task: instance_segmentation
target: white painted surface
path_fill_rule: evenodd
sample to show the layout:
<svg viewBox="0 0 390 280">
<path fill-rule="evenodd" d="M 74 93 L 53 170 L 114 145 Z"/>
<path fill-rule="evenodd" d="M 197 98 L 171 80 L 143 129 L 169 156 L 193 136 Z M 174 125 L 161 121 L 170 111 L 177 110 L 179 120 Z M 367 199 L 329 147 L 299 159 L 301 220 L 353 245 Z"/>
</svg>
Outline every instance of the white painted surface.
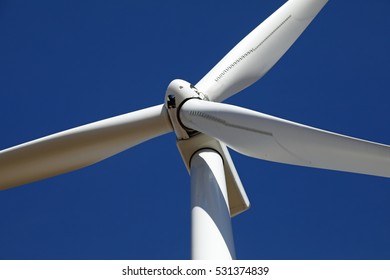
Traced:
<svg viewBox="0 0 390 280">
<path fill-rule="evenodd" d="M 233 236 L 232 232 L 225 178 L 223 163 L 221 156 L 213 150 L 204 149 L 198 152 L 193 156 L 191 163 L 191 179 L 192 235 L 192 259 L 203 260 L 208 260 L 235 259 L 235 254 Z"/>
<path fill-rule="evenodd" d="M 248 156 L 266 160 L 297 165 L 366 174 L 386 177 L 390 177 L 390 146 L 347 136 L 311 127 L 236 106 L 193 99 L 188 101 L 183 105 L 180 113 L 181 119 L 184 125 L 209 135 L 218 139 L 237 151 Z"/>
<path fill-rule="evenodd" d="M 311 22 L 327 2 L 327 0 L 290 0 L 281 7 L 257 27 L 242 40 L 196 84 L 196 87 L 213 101 L 222 101 L 254 83 L 268 72 L 286 52 Z"/>
<path fill-rule="evenodd" d="M 169 121 L 167 112 L 163 105 L 159 105 L 85 125 L 54 134 L 0 151 L 0 190 L 32 182 L 75 170 L 95 163 L 114 155 L 140 143 L 152 138 L 172 131 L 173 130 Z"/>
</svg>

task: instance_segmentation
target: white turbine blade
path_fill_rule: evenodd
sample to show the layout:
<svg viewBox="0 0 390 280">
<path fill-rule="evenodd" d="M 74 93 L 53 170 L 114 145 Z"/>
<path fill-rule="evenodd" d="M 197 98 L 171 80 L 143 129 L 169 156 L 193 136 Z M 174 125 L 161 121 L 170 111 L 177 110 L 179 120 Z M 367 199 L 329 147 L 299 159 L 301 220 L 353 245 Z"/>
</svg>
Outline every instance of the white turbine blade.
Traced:
<svg viewBox="0 0 390 280">
<path fill-rule="evenodd" d="M 390 177 L 390 146 L 350 137 L 318 129 L 239 107 L 225 104 L 204 101 L 195 99 L 191 99 L 182 106 L 180 113 L 180 118 L 183 124 L 189 128 L 202 132 L 218 139 L 237 151 L 248 156 L 278 162 L 304 166 L 366 174 L 386 177 Z"/>
<path fill-rule="evenodd" d="M 196 88 L 208 96 L 209 100 L 216 101 L 222 101 L 242 90 L 255 82 L 268 72 L 290 47 L 306 28 L 327 2 L 327 0 L 290 0 L 281 7 L 242 40 L 209 72 L 196 84 Z"/>
<path fill-rule="evenodd" d="M 78 169 L 93 164 L 149 139 L 173 131 L 165 108 L 163 104 L 145 109 L 107 119 L 71 129 L 48 136 L 0 151 L 0 189 L 6 189 L 57 175 Z"/>
</svg>

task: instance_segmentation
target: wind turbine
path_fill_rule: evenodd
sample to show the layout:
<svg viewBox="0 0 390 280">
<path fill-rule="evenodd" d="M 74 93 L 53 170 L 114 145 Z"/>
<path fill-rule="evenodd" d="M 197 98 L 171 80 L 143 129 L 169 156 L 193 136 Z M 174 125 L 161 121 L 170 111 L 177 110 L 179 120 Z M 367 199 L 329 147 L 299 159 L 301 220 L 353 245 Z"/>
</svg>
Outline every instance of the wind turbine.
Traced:
<svg viewBox="0 0 390 280">
<path fill-rule="evenodd" d="M 229 196 L 229 208 L 231 216 L 247 209 L 249 203 L 224 143 L 243 154 L 259 158 L 300 165 L 348 171 L 389 177 L 389 146 L 362 141 L 324 132 L 244 109 L 218 103 L 254 82 L 268 71 L 306 27 L 327 1 L 298 1 L 290 0 L 258 29 L 239 44 L 194 87 L 185 81 L 174 80 L 168 88 L 164 105 L 154 107 L 60 133 L 2 151 L 0 159 L 0 175 L 2 188 L 7 188 L 73 170 L 100 160 L 147 139 L 173 130 L 171 124 L 177 136 L 179 149 L 187 166 L 193 175 L 194 197 L 199 199 L 194 215 L 195 229 L 203 229 L 209 216 L 226 217 L 227 211 L 220 213 L 218 209 L 208 209 L 202 204 L 205 197 L 197 194 L 197 189 L 204 190 L 206 196 L 208 188 L 213 188 L 224 195 L 206 197 L 206 201 L 217 198 L 217 202 L 224 202 L 226 195 L 222 181 L 227 176 L 227 192 Z M 218 235 L 230 220 L 224 219 L 218 231 L 213 230 L 218 223 L 210 224 L 205 233 L 193 234 L 194 239 L 214 232 L 217 237 L 210 242 L 214 244 L 222 244 Z M 200 258 L 207 258 L 216 251 L 209 251 L 201 246 L 210 237 L 206 235 L 200 244 L 194 244 L 194 251 L 200 250 Z M 214 167 L 220 175 L 210 181 L 199 183 Z M 229 258 L 234 256 L 230 244 L 217 252 L 229 248 Z M 224 240 L 231 238 L 227 229 Z M 195 162 L 190 168 L 191 158 Z M 199 149 L 202 153 L 196 154 Z"/>
</svg>

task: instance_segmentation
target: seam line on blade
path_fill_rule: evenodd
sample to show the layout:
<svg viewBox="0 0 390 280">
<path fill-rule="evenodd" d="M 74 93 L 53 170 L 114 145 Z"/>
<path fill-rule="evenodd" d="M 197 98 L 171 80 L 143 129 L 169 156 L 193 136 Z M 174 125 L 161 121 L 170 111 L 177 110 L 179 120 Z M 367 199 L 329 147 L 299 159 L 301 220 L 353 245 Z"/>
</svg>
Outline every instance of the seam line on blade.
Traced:
<svg viewBox="0 0 390 280">
<path fill-rule="evenodd" d="M 286 19 L 281 22 L 276 28 L 257 45 L 242 55 L 222 71 L 214 80 L 216 82 L 217 82 L 230 70 L 248 56 L 252 53 L 254 52 L 270 38 L 275 32 L 289 20 L 292 16 L 293 15 L 289 15 Z"/>
<path fill-rule="evenodd" d="M 224 120 L 219 118 L 202 112 L 196 111 L 189 111 L 190 115 L 197 116 L 216 122 L 217 122 L 223 125 L 227 126 L 244 130 L 253 132 L 258 133 L 269 136 L 273 136 L 273 134 L 268 132 L 254 129 L 238 125 L 230 123 Z"/>
</svg>

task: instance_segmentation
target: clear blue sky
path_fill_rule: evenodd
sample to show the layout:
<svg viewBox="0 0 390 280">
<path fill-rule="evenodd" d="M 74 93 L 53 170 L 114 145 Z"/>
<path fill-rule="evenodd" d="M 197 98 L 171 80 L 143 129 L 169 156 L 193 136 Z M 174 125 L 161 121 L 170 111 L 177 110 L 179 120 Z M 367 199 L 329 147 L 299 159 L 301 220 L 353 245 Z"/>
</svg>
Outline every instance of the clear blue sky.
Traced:
<svg viewBox="0 0 390 280">
<path fill-rule="evenodd" d="M 0 91 L 1 149 L 76 126 L 162 103 L 166 88 L 172 79 L 181 78 L 195 83 L 228 51 L 243 37 L 282 4 L 284 0 L 262 1 L 91 1 L 0 1 Z M 0 259 L 190 259 L 190 211 L 189 178 L 176 147 L 174 133 L 147 142 L 91 167 L 0 193 Z M 279 63 L 258 83 L 231 98 L 226 102 L 317 127 L 390 145 L 389 77 L 390 51 L 390 2 L 386 0 L 331 1 Z M 253 159 L 231 152 L 252 205 L 250 210 L 233 219 L 237 257 L 241 259 L 390 259 L 390 179 L 284 165 Z"/>
</svg>

